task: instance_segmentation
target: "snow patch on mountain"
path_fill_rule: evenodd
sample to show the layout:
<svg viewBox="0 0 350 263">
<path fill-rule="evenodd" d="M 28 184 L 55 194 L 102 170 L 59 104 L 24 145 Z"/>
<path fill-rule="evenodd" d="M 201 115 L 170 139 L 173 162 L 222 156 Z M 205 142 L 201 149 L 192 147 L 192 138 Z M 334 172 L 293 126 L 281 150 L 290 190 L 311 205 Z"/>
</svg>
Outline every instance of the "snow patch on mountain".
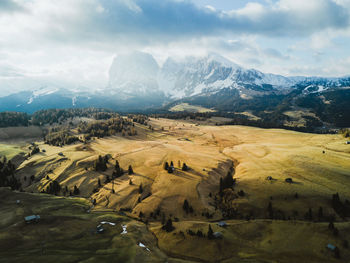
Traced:
<svg viewBox="0 0 350 263">
<path fill-rule="evenodd" d="M 43 96 L 49 95 L 54 93 L 60 90 L 58 89 L 60 88 L 52 87 L 45 87 L 41 88 L 32 92 L 32 96 L 29 99 L 27 103 L 27 104 L 31 104 L 36 98 Z"/>
<path fill-rule="evenodd" d="M 287 77 L 269 73 L 267 74 L 254 69 L 246 69 L 223 57 L 215 53 L 211 53 L 206 56 L 198 57 L 187 57 L 180 59 L 168 58 L 160 67 L 151 54 L 140 52 L 132 52 L 127 54 L 117 56 L 113 62 L 109 72 L 109 83 L 108 90 L 110 93 L 115 92 L 122 98 L 127 98 L 147 96 L 153 96 L 156 94 L 164 94 L 170 100 L 178 99 L 203 94 L 213 94 L 223 89 L 236 89 L 249 97 L 274 93 L 287 93 L 297 84 L 307 85 L 309 84 L 323 86 L 319 92 L 322 92 L 329 87 L 344 86 L 343 82 L 336 78 L 298 77 Z"/>
<path fill-rule="evenodd" d="M 272 74 L 263 74 L 262 72 L 261 78 L 255 80 L 255 84 L 260 85 L 265 84 L 269 84 L 273 86 L 277 86 L 282 88 L 285 87 L 289 87 L 296 84 L 297 82 L 293 80 L 283 76 Z"/>
<path fill-rule="evenodd" d="M 289 88 L 297 82 L 282 76 L 271 74 L 265 74 L 254 69 L 247 70 L 227 59 L 217 54 L 209 54 L 208 56 L 199 58 L 189 57 L 179 61 L 170 58 L 166 61 L 161 69 L 158 79 L 160 88 L 165 91 L 168 96 L 173 99 L 183 96 L 193 96 L 202 93 L 212 93 L 225 88 L 229 88 L 241 90 L 246 88 L 250 90 L 252 84 L 256 90 L 258 86 L 262 86 L 267 83 L 277 89 L 282 89 Z M 262 87 L 261 91 L 265 90 Z"/>
</svg>

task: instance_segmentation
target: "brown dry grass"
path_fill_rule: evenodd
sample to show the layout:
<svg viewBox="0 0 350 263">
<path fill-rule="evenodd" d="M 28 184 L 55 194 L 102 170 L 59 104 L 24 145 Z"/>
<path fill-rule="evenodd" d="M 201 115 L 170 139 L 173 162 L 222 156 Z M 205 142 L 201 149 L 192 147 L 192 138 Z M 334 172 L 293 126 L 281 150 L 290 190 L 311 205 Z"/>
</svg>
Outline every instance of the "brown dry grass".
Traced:
<svg viewBox="0 0 350 263">
<path fill-rule="evenodd" d="M 315 135 L 276 129 L 263 129 L 239 126 L 211 126 L 197 125 L 186 122 L 161 119 L 152 119 L 151 124 L 156 130 L 151 132 L 147 127 L 137 125 L 138 135 L 133 137 L 116 136 L 92 141 L 84 150 L 81 144 L 68 146 L 62 148 L 43 145 L 39 145 L 47 152 L 35 155 L 21 165 L 18 175 L 24 184 L 23 177 L 34 173 L 37 181 L 24 189 L 28 191 L 40 191 L 50 182 L 44 177 L 48 174 L 51 180 L 55 179 L 71 190 L 76 184 L 80 189 L 82 196 L 91 197 L 97 200 L 96 210 L 117 209 L 131 209 L 130 216 L 138 217 L 141 211 L 150 222 L 150 214 L 158 208 L 165 217 L 179 218 L 180 222 L 175 223 L 176 231 L 199 227 L 207 229 L 208 219 L 201 214 L 208 211 L 214 215 L 212 220 L 220 220 L 221 213 L 213 207 L 214 199 L 209 197 L 209 192 L 214 196 L 218 191 L 219 178 L 226 174 L 231 165 L 235 163 L 237 184 L 235 191 L 244 190 L 245 196 L 234 200 L 233 204 L 243 217 L 253 212 L 255 218 L 261 219 L 242 224 L 238 221 L 230 221 L 230 227 L 224 231 L 224 241 L 210 241 L 186 236 L 185 240 L 181 240 L 177 234 L 168 234 L 158 228 L 161 215 L 150 227 L 157 237 L 159 246 L 170 254 L 175 254 L 179 257 L 189 259 L 233 259 L 245 258 L 270 262 L 312 262 L 330 262 L 334 259 L 324 248 L 328 242 L 340 245 L 342 239 L 348 239 L 348 223 L 341 223 L 338 228 L 343 230 L 340 238 L 334 238 L 326 228 L 326 223 L 315 223 L 295 221 L 275 221 L 265 220 L 268 201 L 272 202 L 274 208 L 283 211 L 287 217 L 294 218 L 295 211 L 299 211 L 296 219 L 301 220 L 310 207 L 315 215 L 321 205 L 326 216 L 333 213 L 330 200 L 332 194 L 338 192 L 342 200 L 350 199 L 350 148 L 340 135 Z M 126 169 L 131 164 L 135 174 L 123 176 L 101 187 L 96 193 L 91 193 L 97 186 L 98 178 L 103 183 L 106 176 L 111 176 L 115 159 Z M 97 157 L 110 153 L 112 157 L 107 171 L 102 173 L 93 171 L 92 166 Z M 176 169 L 175 174 L 169 174 L 162 168 L 165 161 L 174 161 Z M 186 198 L 193 207 L 195 212 L 188 215 L 183 211 L 182 204 Z M 192 169 L 187 172 L 180 171 L 177 161 L 184 162 Z M 289 184 L 284 181 L 289 176 L 295 183 Z M 145 192 L 139 194 L 138 189 L 141 183 Z M 276 180 L 270 181 L 266 180 L 266 176 L 271 176 Z M 64 157 L 57 156 L 59 152 L 64 152 Z M 294 198 L 295 192 L 299 195 L 298 199 Z M 343 254 L 350 257 L 346 249 Z M 134 183 L 130 186 L 129 179 Z"/>
</svg>

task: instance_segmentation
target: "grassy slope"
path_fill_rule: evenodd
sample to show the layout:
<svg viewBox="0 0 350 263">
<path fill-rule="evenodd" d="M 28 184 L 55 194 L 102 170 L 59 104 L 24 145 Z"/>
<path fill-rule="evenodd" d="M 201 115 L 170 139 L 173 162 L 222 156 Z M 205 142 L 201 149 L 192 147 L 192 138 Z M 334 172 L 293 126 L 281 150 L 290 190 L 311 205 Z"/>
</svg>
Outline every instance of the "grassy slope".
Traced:
<svg viewBox="0 0 350 263">
<path fill-rule="evenodd" d="M 8 144 L 0 143 L 0 156 L 5 156 L 9 159 L 11 159 L 17 155 L 18 155 L 24 152 L 23 151 L 19 145 L 15 144 Z"/>
<path fill-rule="evenodd" d="M 169 111 L 174 112 L 181 112 L 185 111 L 190 112 L 197 112 L 201 113 L 208 112 L 215 112 L 215 110 L 214 110 L 199 106 L 191 105 L 187 103 L 180 103 L 182 104 L 178 104 L 170 108 Z"/>
<path fill-rule="evenodd" d="M 250 259 L 254 262 L 343 262 L 350 256 L 349 249 L 342 249 L 342 238 L 349 238 L 350 223 L 340 223 L 336 224 L 342 233 L 341 238 L 337 237 L 331 236 L 327 223 L 313 223 L 297 221 L 292 222 L 275 220 L 254 220 L 250 221 L 230 220 L 226 228 L 221 228 L 215 224 L 211 224 L 213 230 L 223 232 L 224 238 L 220 240 L 210 240 L 196 236 L 182 235 L 180 231 L 186 233 L 187 228 L 195 231 L 200 230 L 205 234 L 208 230 L 208 223 L 194 221 L 190 221 L 175 223 L 176 230 L 171 233 L 167 233 L 162 230 L 155 223 L 151 228 L 158 238 L 160 248 L 170 255 L 191 259 L 192 258 L 200 259 L 206 262 L 222 261 L 225 262 L 239 262 Z M 329 243 L 336 245 L 340 247 L 342 256 L 342 260 L 335 259 L 332 254 L 324 247 Z"/>
<path fill-rule="evenodd" d="M 15 193 L 0 187 L 0 210 L 1 214 L 0 225 L 0 262 L 104 262 L 108 261 L 119 262 L 163 262 L 166 256 L 157 249 L 155 240 L 143 224 L 115 214 L 106 212 L 102 213 L 87 213 L 90 203 L 84 199 L 55 197 L 41 194 Z M 104 225 L 105 233 L 96 235 L 96 226 L 102 221 L 116 222 L 115 226 Z M 42 217 L 38 223 L 26 224 L 23 217 L 32 214 L 38 214 Z M 149 252 L 138 246 L 138 242 L 142 242 L 147 245 L 152 252 Z M 122 231 L 121 224 L 127 224 L 128 234 L 120 235 Z M 16 200 L 20 200 L 21 204 L 16 204 Z"/>
<path fill-rule="evenodd" d="M 179 218 L 176 235 L 159 231 L 159 218 L 150 226 L 159 240 L 159 246 L 170 254 L 191 258 L 250 258 L 270 260 L 279 259 L 283 262 L 291 262 L 290 255 L 299 255 L 298 261 L 303 262 L 327 262 L 333 260 L 332 256 L 323 249 L 327 243 L 341 244 L 342 239 L 350 239 L 345 233 L 349 226 L 345 223 L 339 223 L 338 229 L 344 229 L 339 238 L 334 239 L 324 223 L 300 222 L 310 207 L 315 215 L 321 205 L 325 215 L 334 213 L 330 203 L 331 194 L 339 192 L 341 199 L 350 199 L 350 148 L 340 135 L 315 135 L 275 129 L 262 129 L 238 126 L 199 126 L 184 122 L 160 119 L 150 122 L 157 129 L 154 133 L 141 126 L 137 125 L 139 135 L 134 137 L 113 137 L 92 141 L 85 151 L 80 144 L 61 148 L 42 145 L 47 151 L 31 158 L 23 163 L 18 174 L 22 180 L 25 175 L 35 174 L 36 182 L 25 189 L 29 191 L 40 191 L 49 181 L 45 179 L 46 174 L 72 189 L 74 185 L 78 185 L 83 196 L 90 196 L 97 185 L 98 177 L 103 182 L 106 175 L 111 175 L 113 162 L 117 159 L 125 170 L 130 163 L 134 169 L 135 174 L 130 176 L 126 175 L 114 181 L 114 195 L 111 191 L 112 183 L 107 184 L 91 197 L 98 199 L 95 210 L 133 208 L 131 216 L 137 217 L 141 210 L 147 217 L 158 208 L 166 215 Z M 208 197 L 209 193 L 217 194 L 219 178 L 226 174 L 232 162 L 235 162 L 237 183 L 236 190 L 244 190 L 246 197 L 234 199 L 233 204 L 243 216 L 253 213 L 255 218 L 262 218 L 238 226 L 239 221 L 231 221 L 232 226 L 225 230 L 223 244 L 219 241 L 197 240 L 193 242 L 192 237 L 186 236 L 185 241 L 177 238 L 179 229 L 185 230 L 199 226 L 205 231 L 208 226 L 208 220 L 201 213 L 207 211 L 215 214 L 213 220 L 219 220 L 222 214 L 212 206 L 213 199 Z M 93 162 L 99 154 L 111 154 L 113 158 L 106 173 L 97 173 L 91 169 Z M 274 208 L 299 221 L 275 221 L 263 220 L 267 215 L 266 209 L 270 199 Z M 169 174 L 162 168 L 164 161 L 171 161 L 178 167 L 178 161 L 187 163 L 192 169 L 188 172 L 182 172 L 178 168 L 174 174 Z M 188 215 L 181 209 L 184 199 L 188 200 L 195 210 L 194 214 Z M 294 178 L 295 184 L 288 184 L 283 181 L 288 177 Z M 138 194 L 139 184 L 143 185 L 144 193 Z M 270 181 L 265 180 L 270 174 L 276 180 Z M 133 185 L 128 185 L 129 178 L 133 180 Z M 63 152 L 65 157 L 58 156 L 58 152 Z M 342 251 L 343 255 L 349 256 L 346 250 Z M 298 200 L 294 198 L 296 192 L 299 196 Z M 138 197 L 145 200 L 137 202 Z M 151 197 L 144 198 L 151 192 Z M 296 210 L 299 216 L 294 216 Z M 214 247 L 221 246 L 221 250 Z"/>
</svg>

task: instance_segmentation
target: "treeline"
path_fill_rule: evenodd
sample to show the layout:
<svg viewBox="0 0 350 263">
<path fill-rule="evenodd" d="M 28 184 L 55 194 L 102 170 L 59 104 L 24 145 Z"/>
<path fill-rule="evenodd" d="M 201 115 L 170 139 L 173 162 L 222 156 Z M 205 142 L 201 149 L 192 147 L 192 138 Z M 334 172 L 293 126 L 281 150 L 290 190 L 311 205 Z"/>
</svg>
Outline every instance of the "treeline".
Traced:
<svg viewBox="0 0 350 263">
<path fill-rule="evenodd" d="M 137 115 L 133 114 L 129 114 L 128 117 L 130 119 L 134 122 L 144 125 L 148 125 L 148 120 L 149 120 L 148 116 L 139 114 Z"/>
<path fill-rule="evenodd" d="M 345 127 L 349 126 L 349 122 L 348 117 L 343 109 L 347 109 L 348 105 L 342 105 L 340 106 L 333 102 L 331 106 L 323 105 L 319 106 L 322 101 L 317 97 L 308 96 L 300 98 L 298 96 L 301 91 L 299 89 L 285 97 L 277 96 L 272 98 L 268 96 L 262 97 L 269 101 L 264 106 L 262 99 L 253 100 L 256 105 L 247 102 L 242 106 L 237 105 L 229 111 L 222 108 L 215 112 L 198 113 L 192 112 L 170 112 L 165 109 L 154 110 L 147 115 L 133 114 L 128 115 L 128 120 L 144 125 L 148 125 L 149 117 L 175 119 L 188 119 L 198 121 L 204 121 L 212 117 L 223 117 L 230 118 L 231 121 L 217 125 L 241 125 L 258 127 L 263 128 L 278 128 L 303 132 L 324 133 L 332 133 L 333 131 L 325 128 L 322 121 L 332 123 L 339 127 Z M 30 124 L 39 126 L 47 124 L 51 125 L 55 123 L 61 124 L 65 121 L 71 120 L 75 117 L 83 117 L 92 118 L 96 120 L 104 120 L 120 118 L 117 113 L 106 109 L 88 108 L 80 109 L 57 109 L 41 110 L 36 112 L 31 116 L 25 113 L 9 112 L 0 113 L 0 127 L 17 126 L 26 126 Z M 284 114 L 285 111 L 290 110 L 290 106 L 297 97 L 295 103 L 300 106 L 314 109 L 317 115 L 322 120 L 309 116 L 303 116 L 306 124 L 302 127 L 285 126 L 286 122 L 294 121 L 290 117 Z M 248 110 L 261 119 L 253 120 L 246 116 L 238 113 L 236 113 Z M 333 92 L 330 99 L 339 99 L 339 94 Z M 125 133 L 131 133 L 133 132 L 125 130 Z M 206 106 L 206 104 L 197 104 L 196 105 Z"/>
<path fill-rule="evenodd" d="M 48 175 L 46 178 L 46 179 L 50 181 L 50 182 L 45 189 L 42 190 L 41 193 L 45 193 L 53 195 L 59 195 L 60 193 L 64 195 L 65 196 L 67 195 L 72 196 L 76 196 L 80 194 L 80 192 L 79 188 L 75 185 L 74 185 L 73 189 L 69 190 L 67 185 L 64 187 L 60 185 L 60 183 L 56 180 L 51 180 Z"/>
<path fill-rule="evenodd" d="M 6 157 L 2 157 L 4 158 L 0 158 L 0 187 L 11 187 L 12 190 L 17 190 L 21 188 L 21 186 L 20 182 L 18 182 L 14 175 L 15 175 L 15 171 L 16 169 L 15 165 L 10 161 L 12 160 L 7 160 Z"/>
<path fill-rule="evenodd" d="M 220 178 L 219 188 L 219 192 L 220 196 L 223 196 L 223 192 L 225 189 L 229 189 L 229 188 L 233 189 L 234 186 L 236 181 L 233 177 L 234 169 L 233 167 L 230 167 L 229 171 L 228 171 L 226 176 Z"/>
<path fill-rule="evenodd" d="M 240 125 L 257 127 L 262 128 L 276 128 L 297 131 L 301 132 L 314 133 L 331 133 L 331 130 L 320 130 L 320 127 L 323 123 L 318 120 L 310 117 L 304 116 L 306 120 L 305 126 L 299 126 L 301 127 L 294 126 L 290 126 L 284 125 L 284 121 L 289 121 L 291 120 L 288 116 L 284 115 L 274 115 L 274 113 L 270 113 L 268 117 L 265 117 L 265 119 L 255 120 L 250 120 L 244 117 L 238 115 L 231 117 L 232 120 L 224 123 L 224 125 Z"/>
<path fill-rule="evenodd" d="M 0 112 L 0 127 L 5 127 L 24 126 L 28 126 L 29 124 L 30 117 L 27 113 L 17 112 Z"/>
<path fill-rule="evenodd" d="M 153 112 L 152 116 L 157 118 L 159 117 L 173 119 L 181 119 L 204 120 L 211 117 L 224 117 L 233 119 L 225 125 L 242 125 L 266 128 L 279 128 L 304 132 L 321 133 L 332 133 L 334 130 L 325 128 L 323 122 L 330 123 L 337 127 L 350 127 L 350 116 L 346 113 L 350 111 L 350 107 L 348 102 L 350 98 L 350 90 L 336 90 L 328 92 L 322 94 L 327 101 L 331 101 L 333 103 L 327 104 L 320 98 L 319 93 L 315 93 L 304 96 L 303 92 L 306 86 L 304 85 L 297 85 L 293 91 L 286 95 L 271 95 L 256 97 L 252 100 L 242 100 L 236 90 L 223 90 L 216 95 L 208 97 L 203 96 L 181 101 L 209 108 L 216 108 L 216 112 L 201 113 L 187 112 L 169 112 L 167 109 L 175 104 L 168 105 L 158 112 Z M 316 113 L 317 117 L 307 116 L 303 116 L 305 123 L 304 127 L 294 127 L 285 125 L 285 123 L 294 120 L 283 113 L 291 109 L 292 105 L 310 109 L 312 112 Z M 237 112 L 244 112 L 249 111 L 259 118 L 259 120 L 252 120 Z"/>
<path fill-rule="evenodd" d="M 46 144 L 47 144 L 55 146 L 62 146 L 71 144 L 77 141 L 80 141 L 78 137 L 73 135 L 70 135 L 69 130 L 65 129 L 57 130 L 58 129 L 53 129 L 49 131 L 44 140 Z"/>
<path fill-rule="evenodd" d="M 350 136 L 350 129 L 342 128 L 344 129 L 339 130 L 339 134 L 342 134 L 345 138 L 349 138 Z"/>
<path fill-rule="evenodd" d="M 97 120 L 92 122 L 88 122 L 82 121 L 78 124 L 77 129 L 78 133 L 83 134 L 82 139 L 72 133 L 69 126 L 65 127 L 62 126 L 50 128 L 44 139 L 45 143 L 50 145 L 59 146 L 69 145 L 78 141 L 84 142 L 89 140 L 93 137 L 102 138 L 107 136 L 111 136 L 120 133 L 124 136 L 133 136 L 137 134 L 137 132 L 132 121 L 136 121 L 145 125 L 147 125 L 148 117 L 143 115 L 133 115 L 132 118 L 124 118 L 114 114 L 114 117 L 106 120 Z M 102 113 L 97 113 L 96 118 L 102 117 L 106 117 L 110 116 L 109 114 L 105 115 Z"/>
<path fill-rule="evenodd" d="M 287 109 L 283 107 L 277 111 L 267 113 L 265 112 L 251 112 L 255 115 L 261 119 L 256 120 L 252 120 L 248 117 L 242 114 L 231 112 L 218 111 L 218 112 L 197 113 L 191 112 L 169 112 L 156 114 L 152 114 L 151 117 L 155 118 L 180 119 L 188 119 L 196 121 L 205 121 L 213 117 L 224 117 L 232 120 L 226 122 L 216 123 L 216 125 L 240 125 L 257 127 L 262 128 L 277 128 L 289 130 L 293 130 L 302 132 L 323 133 L 331 133 L 330 130 L 319 129 L 323 124 L 317 119 L 308 116 L 304 116 L 306 122 L 304 127 L 296 127 L 288 126 L 284 124 L 287 121 L 291 121 L 291 118 L 282 113 Z"/>
<path fill-rule="evenodd" d="M 331 90 L 327 92 L 322 93 L 322 98 L 319 93 L 313 93 L 303 97 L 297 97 L 296 102 L 297 106 L 308 108 L 312 108 L 313 111 L 319 116 L 322 121 L 330 123 L 337 127 L 350 127 L 350 115 L 347 113 L 350 112 L 350 103 L 349 105 L 350 97 L 350 90 L 346 89 L 340 89 L 338 90 Z"/>
<path fill-rule="evenodd" d="M 115 135 L 118 133 L 122 133 L 125 137 L 126 134 L 130 136 L 138 134 L 137 133 L 131 122 L 124 118 L 120 117 L 114 117 L 116 118 L 109 119 L 105 121 L 98 121 L 89 123 L 85 122 L 81 122 L 78 126 L 78 133 L 84 133 L 87 140 L 92 137 L 96 137 L 101 138 L 108 136 Z"/>
<path fill-rule="evenodd" d="M 41 126 L 47 124 L 51 125 L 55 123 L 62 124 L 62 122 L 66 121 L 75 117 L 83 117 L 92 118 L 96 120 L 106 120 L 120 116 L 117 113 L 111 110 L 98 108 L 73 108 L 71 109 L 54 109 L 40 110 L 31 115 L 21 112 L 0 112 L 0 127 L 6 127 L 25 126 L 32 125 Z"/>
<path fill-rule="evenodd" d="M 260 96 L 257 96 L 250 100 L 241 100 L 238 90 L 223 89 L 215 95 L 209 96 L 199 96 L 183 100 L 180 102 L 189 103 L 193 105 L 199 105 L 208 108 L 214 108 L 218 111 L 212 114 L 224 117 L 233 113 L 249 111 L 262 119 L 257 125 L 274 126 L 270 128 L 277 128 L 281 127 L 287 129 L 293 129 L 293 127 L 283 126 L 284 121 L 289 119 L 283 112 L 293 109 L 293 105 L 309 109 L 318 116 L 315 118 L 310 116 L 303 117 L 308 121 L 303 131 L 310 132 L 322 132 L 323 122 L 332 124 L 337 127 L 350 127 L 350 115 L 345 113 L 350 112 L 350 105 L 348 102 L 350 99 L 350 90 L 346 89 L 338 89 L 330 90 L 321 94 L 316 92 L 306 95 L 304 93 L 307 83 L 302 83 L 293 87 L 293 91 L 285 95 L 280 94 Z M 163 114 L 171 114 L 165 110 L 174 104 L 170 104 L 163 108 Z M 314 128 L 318 126 L 318 130 Z"/>
<path fill-rule="evenodd" d="M 334 210 L 339 216 L 343 218 L 350 217 L 350 202 L 349 200 L 345 200 L 345 202 L 343 202 L 341 201 L 338 193 L 332 195 L 332 206 Z"/>
<path fill-rule="evenodd" d="M 216 112 L 207 112 L 203 113 L 195 112 L 189 112 L 183 111 L 185 112 L 170 112 L 156 113 L 149 115 L 154 118 L 158 118 L 177 119 L 183 119 L 200 120 L 204 120 L 208 119 L 212 117 L 219 116 L 220 114 Z"/>
<path fill-rule="evenodd" d="M 112 111 L 106 109 L 92 108 L 85 108 L 77 109 L 73 109 L 55 109 L 41 110 L 34 113 L 31 117 L 31 121 L 33 125 L 40 125 L 57 123 L 61 123 L 64 121 L 71 119 L 75 117 L 83 117 L 92 118 L 98 120 L 102 120 L 114 118 L 120 115 Z"/>
</svg>

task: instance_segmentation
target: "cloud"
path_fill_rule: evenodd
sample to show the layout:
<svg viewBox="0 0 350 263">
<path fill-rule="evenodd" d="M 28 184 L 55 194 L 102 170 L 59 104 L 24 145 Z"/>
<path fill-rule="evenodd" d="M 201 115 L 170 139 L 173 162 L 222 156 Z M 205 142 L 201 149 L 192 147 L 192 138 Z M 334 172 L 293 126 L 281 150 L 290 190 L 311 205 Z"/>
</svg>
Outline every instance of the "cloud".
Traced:
<svg viewBox="0 0 350 263">
<path fill-rule="evenodd" d="M 271 48 L 266 48 L 268 49 L 264 49 L 263 52 L 265 55 L 266 56 L 271 58 L 283 60 L 287 60 L 290 59 L 290 56 L 281 54 L 281 52 L 275 49 Z"/>
<path fill-rule="evenodd" d="M 23 11 L 24 9 L 19 5 L 15 2 L 11 0 L 1 0 L 0 3 L 0 14 L 5 13 L 11 13 L 19 11 Z"/>
<path fill-rule="evenodd" d="M 3 63 L 0 63 L 0 78 L 6 78 L 17 77 L 21 77 L 23 76 L 23 72 L 19 69 Z"/>
<path fill-rule="evenodd" d="M 287 0 L 269 1 L 265 0 L 238 1 L 247 4 L 239 8 L 222 10 L 211 0 L 211 6 L 201 6 L 189 0 L 62 0 L 58 1 L 42 0 L 0 0 L 0 61 L 14 68 L 14 70 L 0 66 L 0 75 L 15 75 L 18 68 L 24 70 L 26 75 L 48 75 L 67 80 L 91 87 L 103 87 L 106 82 L 106 73 L 114 55 L 126 49 L 137 49 L 149 51 L 165 61 L 167 55 L 183 56 L 190 54 L 203 54 L 209 51 L 217 52 L 246 67 L 255 67 L 266 72 L 283 73 L 302 72 L 295 69 L 297 65 L 305 65 L 304 71 L 331 75 L 345 72 L 347 68 L 341 69 L 347 63 L 341 63 L 335 68 L 336 63 L 328 63 L 333 56 L 335 60 L 344 57 L 339 55 L 350 56 L 350 52 L 346 45 L 350 43 L 350 0 Z M 226 6 L 239 6 L 227 0 Z M 322 52 L 322 56 L 314 56 L 316 52 Z M 319 57 L 321 63 L 315 62 L 315 57 Z"/>
<path fill-rule="evenodd" d="M 329 28 L 336 29 L 347 28 L 349 25 L 349 6 L 345 7 L 330 0 L 310 0 L 306 1 L 302 0 L 281 0 L 268 6 L 255 3 L 249 3 L 242 9 L 229 12 L 233 21 L 240 21 L 240 28 L 246 32 L 272 36 L 303 36 L 315 33 Z"/>
<path fill-rule="evenodd" d="M 188 36 L 219 35 L 223 33 L 258 34 L 272 36 L 303 36 L 324 30 L 328 28 L 339 29 L 349 27 L 349 10 L 331 0 L 282 0 L 274 4 L 268 5 L 264 5 L 257 3 L 249 3 L 243 8 L 238 10 L 226 11 L 216 10 L 209 7 L 198 7 L 187 1 L 176 1 L 164 0 L 160 2 L 155 0 L 140 0 L 134 2 L 140 11 L 136 13 L 125 9 L 117 2 L 103 1 L 106 10 L 109 10 L 110 17 L 104 17 L 95 16 L 97 24 L 102 33 L 105 29 L 108 34 L 135 34 L 154 37 L 158 35 L 163 36 L 167 38 Z M 107 21 L 111 28 L 105 28 Z"/>
<path fill-rule="evenodd" d="M 3 39 L 0 43 L 16 39 L 14 45 L 20 45 L 20 38 L 24 43 L 33 42 L 39 42 L 43 45 L 47 44 L 76 45 L 80 43 L 101 48 L 114 48 L 122 45 L 134 48 L 161 43 L 167 43 L 185 41 L 198 38 L 211 37 L 254 35 L 269 37 L 304 37 L 332 30 L 349 30 L 350 6 L 346 0 L 307 0 L 282 0 L 272 3 L 248 3 L 243 8 L 234 10 L 219 10 L 210 6 L 198 6 L 188 0 L 67 0 L 54 1 L 40 0 L 16 0 L 1 0 L 10 4 L 29 11 L 1 20 L 0 29 Z"/>
<path fill-rule="evenodd" d="M 26 24 L 27 29 L 37 32 L 39 28 L 43 30 L 39 34 L 49 39 L 69 41 L 114 41 L 150 43 L 157 42 L 166 42 L 190 37 L 213 36 L 225 34 L 255 34 L 269 36 L 305 36 L 328 29 L 343 29 L 349 27 L 349 7 L 346 3 L 329 0 L 281 0 L 272 4 L 249 3 L 243 8 L 236 10 L 218 10 L 212 7 L 200 7 L 189 1 L 173 0 L 99 0 L 77 0 L 71 1 L 65 0 L 55 1 L 35 0 L 30 5 L 22 2 L 32 9 L 38 23 L 42 23 L 40 27 L 33 28 Z"/>
</svg>

